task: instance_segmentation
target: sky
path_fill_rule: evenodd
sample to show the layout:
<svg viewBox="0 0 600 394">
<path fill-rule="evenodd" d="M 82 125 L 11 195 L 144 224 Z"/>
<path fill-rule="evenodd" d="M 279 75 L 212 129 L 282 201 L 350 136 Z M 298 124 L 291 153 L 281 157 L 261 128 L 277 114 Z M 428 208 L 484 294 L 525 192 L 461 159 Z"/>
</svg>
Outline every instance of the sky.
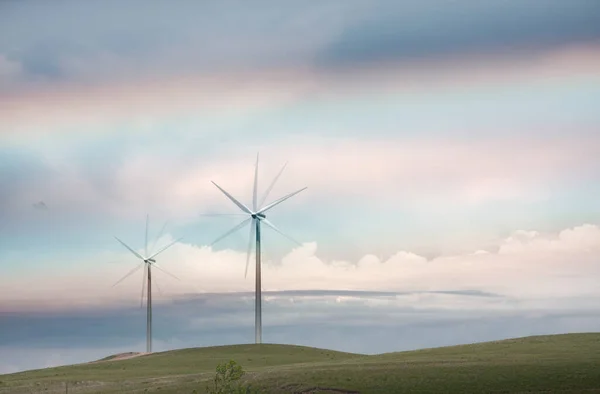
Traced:
<svg viewBox="0 0 600 394">
<path fill-rule="evenodd" d="M 321 347 L 370 354 L 540 334 L 599 331 L 600 325 L 600 6 L 596 0 L 506 0 L 498 3 L 469 0 L 329 0 L 317 2 L 260 1 L 74 1 L 0 1 L 0 373 L 89 361 L 115 353 L 145 350 L 145 310 L 141 308 L 142 270 L 111 287 L 139 263 L 113 236 L 143 252 L 147 214 L 152 250 L 184 237 L 159 256 L 159 265 L 179 279 L 154 270 L 154 350 L 254 342 L 254 270 L 244 277 L 248 227 L 211 246 L 212 242 L 244 218 L 238 216 L 212 217 L 205 213 L 238 213 L 237 209 L 210 181 L 217 183 L 245 204 L 251 204 L 256 155 L 260 196 L 285 164 L 285 168 L 265 203 L 304 187 L 309 188 L 268 212 L 268 219 L 301 244 L 296 245 L 267 227 L 263 232 L 263 341 Z"/>
</svg>

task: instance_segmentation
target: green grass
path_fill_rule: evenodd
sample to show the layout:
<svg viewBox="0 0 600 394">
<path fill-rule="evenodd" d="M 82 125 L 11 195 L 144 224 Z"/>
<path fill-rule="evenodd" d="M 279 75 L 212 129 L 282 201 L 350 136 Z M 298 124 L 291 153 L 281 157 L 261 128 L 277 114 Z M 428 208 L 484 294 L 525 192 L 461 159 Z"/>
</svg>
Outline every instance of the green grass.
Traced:
<svg viewBox="0 0 600 394">
<path fill-rule="evenodd" d="M 28 393 L 32 392 L 65 393 L 65 382 L 69 381 L 69 393 L 132 393 L 136 392 L 179 393 L 204 392 L 207 383 L 214 375 L 217 364 L 233 359 L 248 372 L 245 380 L 261 387 L 268 393 L 320 392 L 401 393 L 515 393 L 548 392 L 563 393 L 600 392 L 600 334 L 569 334 L 532 337 L 485 343 L 369 356 L 287 345 L 240 345 L 189 349 L 157 353 L 120 361 L 109 361 L 30 371 L 0 376 L 0 393 Z M 317 391 L 318 387 L 334 389 L 339 391 Z"/>
</svg>

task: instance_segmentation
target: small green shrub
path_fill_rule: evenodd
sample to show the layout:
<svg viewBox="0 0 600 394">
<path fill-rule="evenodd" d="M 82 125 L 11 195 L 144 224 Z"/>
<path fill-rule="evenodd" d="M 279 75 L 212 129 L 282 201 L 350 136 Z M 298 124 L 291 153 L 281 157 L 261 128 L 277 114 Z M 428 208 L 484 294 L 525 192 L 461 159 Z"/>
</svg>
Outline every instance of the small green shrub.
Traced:
<svg viewBox="0 0 600 394">
<path fill-rule="evenodd" d="M 230 361 L 216 366 L 216 374 L 213 381 L 213 387 L 207 387 L 207 392 L 210 394 L 259 394 L 259 391 L 248 386 L 241 385 L 240 379 L 246 374 L 243 368 L 231 359 Z"/>
</svg>

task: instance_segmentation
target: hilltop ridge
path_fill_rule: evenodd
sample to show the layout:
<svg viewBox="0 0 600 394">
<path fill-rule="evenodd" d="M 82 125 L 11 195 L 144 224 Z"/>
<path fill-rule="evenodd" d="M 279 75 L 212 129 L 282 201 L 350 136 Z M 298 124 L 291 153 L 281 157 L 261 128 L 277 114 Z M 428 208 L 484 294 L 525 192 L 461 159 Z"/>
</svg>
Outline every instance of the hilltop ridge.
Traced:
<svg viewBox="0 0 600 394">
<path fill-rule="evenodd" d="M 261 344 L 232 345 L 182 349 L 148 354 L 130 352 L 114 355 L 89 363 L 30 371 L 0 376 L 0 393 L 51 392 L 64 392 L 65 382 L 70 382 L 69 393 L 112 393 L 154 391 L 164 393 L 203 392 L 207 382 L 212 379 L 217 364 L 233 359 L 247 370 L 246 382 L 251 382 L 270 393 L 326 392 L 318 388 L 334 389 L 338 392 L 380 393 L 399 392 L 435 392 L 442 386 L 446 392 L 487 392 L 494 391 L 515 392 L 600 390 L 600 333 L 584 333 L 525 337 L 463 345 L 370 355 L 357 354 L 293 345 Z"/>
</svg>

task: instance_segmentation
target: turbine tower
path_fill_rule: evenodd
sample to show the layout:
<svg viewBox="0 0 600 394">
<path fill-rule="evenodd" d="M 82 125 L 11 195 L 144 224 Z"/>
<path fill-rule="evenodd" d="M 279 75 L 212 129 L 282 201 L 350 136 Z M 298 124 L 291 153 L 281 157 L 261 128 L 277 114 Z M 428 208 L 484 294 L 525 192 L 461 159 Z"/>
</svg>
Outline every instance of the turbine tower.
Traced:
<svg viewBox="0 0 600 394">
<path fill-rule="evenodd" d="M 258 173 L 258 153 L 255 168 L 252 203 L 252 210 L 243 204 L 214 182 L 210 181 L 248 217 L 240 223 L 218 238 L 211 245 L 211 246 L 231 234 L 239 230 L 250 222 L 250 234 L 245 271 L 245 277 L 247 276 L 253 240 L 255 243 L 255 342 L 258 344 L 262 343 L 262 297 L 261 293 L 262 289 L 261 284 L 261 224 L 264 224 L 293 242 L 298 245 L 301 245 L 292 238 L 284 233 L 266 218 L 265 213 L 279 204 L 306 189 L 306 187 L 282 197 L 266 205 L 263 205 L 272 189 L 288 163 L 286 163 L 282 168 L 266 190 L 259 202 L 257 197 Z"/>
<path fill-rule="evenodd" d="M 121 240 L 115 236 L 115 239 L 126 248 L 135 256 L 143 262 L 137 265 L 134 269 L 129 272 L 112 286 L 112 288 L 144 266 L 144 271 L 141 300 L 141 307 L 143 307 L 145 289 L 147 288 L 147 338 L 146 348 L 147 353 L 152 353 L 152 267 L 157 269 L 178 280 L 178 278 L 157 265 L 155 257 L 166 250 L 177 242 L 181 240 L 182 238 L 176 240 L 154 253 L 152 251 L 148 252 L 148 215 L 146 221 L 145 244 L 143 256 L 130 247 Z M 166 223 L 165 223 L 154 243 L 153 248 L 165 229 Z"/>
</svg>

